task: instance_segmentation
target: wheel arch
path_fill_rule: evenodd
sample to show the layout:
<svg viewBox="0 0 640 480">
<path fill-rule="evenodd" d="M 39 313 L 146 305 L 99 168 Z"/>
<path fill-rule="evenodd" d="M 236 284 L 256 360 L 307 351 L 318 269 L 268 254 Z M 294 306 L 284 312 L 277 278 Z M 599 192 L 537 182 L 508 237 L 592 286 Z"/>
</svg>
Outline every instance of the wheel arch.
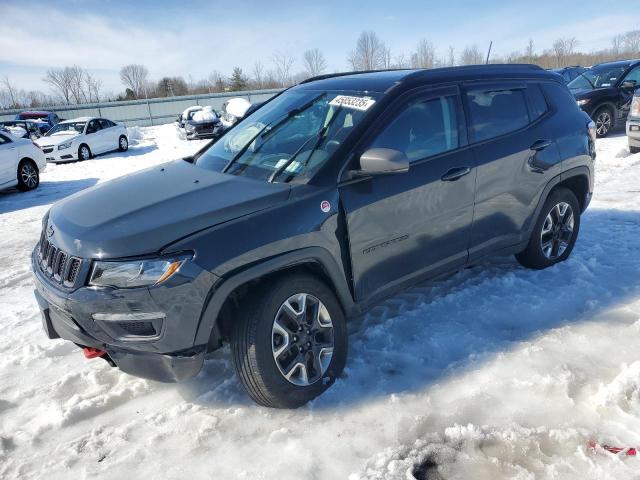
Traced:
<svg viewBox="0 0 640 480">
<path fill-rule="evenodd" d="M 275 277 L 296 272 L 303 272 L 312 274 L 324 282 L 334 293 L 346 317 L 356 313 L 357 309 L 350 289 L 340 267 L 328 251 L 320 247 L 308 247 L 271 258 L 221 278 L 216 283 L 211 290 L 201 316 L 196 334 L 194 345 L 207 344 L 209 350 L 213 350 L 219 347 L 228 335 L 235 314 L 234 310 L 239 307 L 239 303 L 251 290 L 263 282 L 271 280 Z"/>
</svg>

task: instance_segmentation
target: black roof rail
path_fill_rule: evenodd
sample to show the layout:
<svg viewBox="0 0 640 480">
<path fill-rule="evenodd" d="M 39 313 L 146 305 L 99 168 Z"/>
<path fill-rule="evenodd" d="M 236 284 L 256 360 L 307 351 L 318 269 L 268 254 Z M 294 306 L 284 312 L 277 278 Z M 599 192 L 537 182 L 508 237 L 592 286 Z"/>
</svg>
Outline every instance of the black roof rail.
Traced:
<svg viewBox="0 0 640 480">
<path fill-rule="evenodd" d="M 360 74 L 373 73 L 385 72 L 392 71 L 415 71 L 415 69 L 405 68 L 396 68 L 392 69 L 378 69 L 370 70 L 352 71 L 338 72 L 327 74 L 318 75 L 313 77 L 308 78 L 298 83 L 303 84 L 308 83 L 314 81 L 337 77 Z"/>
<path fill-rule="evenodd" d="M 361 74 L 388 72 L 393 71 L 400 72 L 404 71 L 413 74 L 418 74 L 434 70 L 451 69 L 475 69 L 479 68 L 484 69 L 501 69 L 505 68 L 510 69 L 519 69 L 526 68 L 534 70 L 545 70 L 536 64 L 482 64 L 447 67 L 439 67 L 431 69 L 393 68 L 395 69 L 383 69 L 356 71 L 339 72 L 315 76 L 304 80 L 298 83 L 299 85 L 325 79 Z"/>
</svg>

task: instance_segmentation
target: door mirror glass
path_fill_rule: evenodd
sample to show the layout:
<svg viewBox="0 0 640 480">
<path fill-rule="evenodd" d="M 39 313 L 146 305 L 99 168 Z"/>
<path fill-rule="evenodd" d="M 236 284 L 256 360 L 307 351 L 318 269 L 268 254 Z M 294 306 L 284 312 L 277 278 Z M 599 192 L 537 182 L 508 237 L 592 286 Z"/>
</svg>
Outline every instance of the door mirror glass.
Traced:
<svg viewBox="0 0 640 480">
<path fill-rule="evenodd" d="M 372 148 L 363 153 L 360 158 L 360 169 L 359 173 L 365 175 L 378 175 L 400 173 L 406 173 L 409 169 L 409 161 L 405 154 L 398 150 L 383 148 Z"/>
</svg>

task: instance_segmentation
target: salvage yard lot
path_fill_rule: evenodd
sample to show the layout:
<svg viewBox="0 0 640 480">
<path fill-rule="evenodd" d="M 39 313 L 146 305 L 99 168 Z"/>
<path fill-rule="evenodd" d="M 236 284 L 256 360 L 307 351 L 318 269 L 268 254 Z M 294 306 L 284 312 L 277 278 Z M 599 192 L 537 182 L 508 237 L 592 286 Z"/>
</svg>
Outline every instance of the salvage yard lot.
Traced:
<svg viewBox="0 0 640 480">
<path fill-rule="evenodd" d="M 178 385 L 166 385 L 129 376 L 99 360 L 86 361 L 79 349 L 68 342 L 46 340 L 32 291 L 29 255 L 40 234 L 42 216 L 53 202 L 104 181 L 193 153 L 205 144 L 201 141 L 187 142 L 179 137 L 173 125 L 132 130 L 130 151 L 65 165 L 48 165 L 35 192 L 0 193 L 0 478 L 127 478 L 143 475 L 150 478 L 245 478 L 250 479 L 349 478 L 407 479 L 415 464 L 423 464 L 420 476 L 437 465 L 443 478 L 624 478 L 638 474 L 640 459 L 589 451 L 587 442 L 640 447 L 640 163 L 640 154 L 630 155 L 623 135 L 598 140 L 595 198 L 582 220 L 580 236 L 570 259 L 543 272 L 520 268 L 512 258 L 495 259 L 440 281 L 413 288 L 385 302 L 350 323 L 350 352 L 343 380 L 315 401 L 297 411 L 279 411 L 258 407 L 247 397 L 234 373 L 227 348 L 215 353 L 197 377 Z"/>
</svg>

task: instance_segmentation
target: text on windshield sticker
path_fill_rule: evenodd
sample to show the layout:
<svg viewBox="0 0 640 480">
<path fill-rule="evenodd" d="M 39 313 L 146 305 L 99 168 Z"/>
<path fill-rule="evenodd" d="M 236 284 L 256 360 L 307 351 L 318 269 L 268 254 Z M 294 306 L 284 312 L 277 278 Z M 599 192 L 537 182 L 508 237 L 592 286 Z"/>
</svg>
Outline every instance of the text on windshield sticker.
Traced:
<svg viewBox="0 0 640 480">
<path fill-rule="evenodd" d="M 375 102 L 375 100 L 369 98 L 349 96 L 339 95 L 329 102 L 329 105 L 336 106 L 340 106 L 357 110 L 364 111 L 368 110 Z"/>
</svg>

